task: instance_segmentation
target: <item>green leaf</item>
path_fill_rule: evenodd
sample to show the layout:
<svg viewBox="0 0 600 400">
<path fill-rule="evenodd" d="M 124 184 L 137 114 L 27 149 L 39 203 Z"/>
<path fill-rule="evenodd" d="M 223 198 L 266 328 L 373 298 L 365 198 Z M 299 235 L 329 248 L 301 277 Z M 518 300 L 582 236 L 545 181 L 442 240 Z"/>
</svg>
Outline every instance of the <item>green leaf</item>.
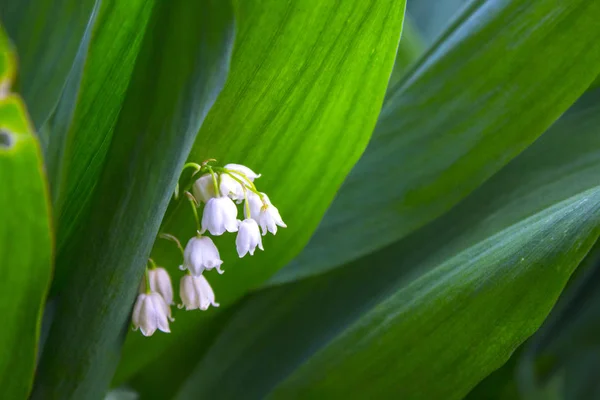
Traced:
<svg viewBox="0 0 600 400">
<path fill-rule="evenodd" d="M 38 370 L 32 399 L 88 399 L 103 396 L 114 373 L 134 299 L 153 243 L 182 167 L 203 121 L 224 83 L 228 70 L 233 38 L 233 11 L 229 3 L 218 0 L 189 1 L 157 0 L 153 6 L 150 19 L 106 156 L 104 168 L 93 194 L 91 210 L 69 256 L 60 261 L 74 264 L 67 281 L 57 301 L 57 308 Z"/>
<path fill-rule="evenodd" d="M 539 327 L 574 270 L 596 240 L 600 231 L 600 163 L 599 106 L 564 118 L 537 142 L 445 216 L 401 241 L 341 268 L 317 277 L 264 290 L 245 300 L 180 391 L 179 398 L 195 398 L 213 395 L 223 399 L 263 397 L 269 393 L 275 398 L 349 397 L 357 393 L 366 398 L 454 399 L 462 397 L 479 381 L 507 360 L 513 350 Z"/>
<path fill-rule="evenodd" d="M 35 126 L 39 129 L 47 120 L 57 103 L 71 69 L 82 38 L 87 27 L 96 0 L 3 0 L 0 4 L 0 18 L 5 26 L 8 34 L 15 44 L 20 61 L 19 75 L 20 91 L 26 103 Z M 44 149 L 49 141 L 48 136 L 41 138 Z"/>
<path fill-rule="evenodd" d="M 0 360 L 0 397 L 4 399 L 26 399 L 32 386 L 40 329 L 41 315 L 51 276 L 52 264 L 52 248 L 48 194 L 43 169 L 40 147 L 27 116 L 24 104 L 18 96 L 9 93 L 15 70 L 13 55 L 4 32 L 0 29 L 0 181 L 2 185 L 0 192 L 0 267 L 2 274 L 0 281 L 0 311 L 3 320 L 0 332 L 0 346 L 2 353 Z"/>
<path fill-rule="evenodd" d="M 587 88 L 600 71 L 600 27 L 595 16 L 600 14 L 600 2 L 581 0 L 558 4 L 555 0 L 528 1 L 524 0 L 496 1 L 490 0 L 473 2 L 419 63 L 388 96 L 373 137 L 364 155 L 348 177 L 338 195 L 306 249 L 272 281 L 279 283 L 324 272 L 394 242 L 441 215 L 476 188 L 541 135 Z"/>
<path fill-rule="evenodd" d="M 309 239 L 344 178 L 363 150 L 373 130 L 383 99 L 397 49 L 403 18 L 404 2 L 393 0 L 349 0 L 341 3 L 335 0 L 261 1 L 239 1 L 237 12 L 240 27 L 227 84 L 205 122 L 189 159 L 198 162 L 210 158 L 247 165 L 264 176 L 255 182 L 279 209 L 288 227 L 264 238 L 264 252 L 258 252 L 252 257 L 238 258 L 232 235 L 216 238 L 226 273 L 221 278 L 212 273 L 207 276 L 223 308 L 252 288 L 257 287 L 298 253 Z M 139 335 L 132 337 L 125 350 L 124 360 L 118 382 L 173 344 L 180 343 L 180 335 L 203 324 L 199 316 L 187 314 L 177 318 L 178 328 L 158 343 L 146 344 Z M 176 235 L 184 244 L 195 232 L 194 221 L 187 201 L 183 199 L 173 207 L 171 214 L 166 217 L 163 230 Z M 182 257 L 172 243 L 159 240 L 153 251 L 153 259 L 176 273 Z"/>
<path fill-rule="evenodd" d="M 69 137 L 69 144 L 62 155 L 64 166 L 61 179 L 60 195 L 56 206 L 57 220 L 57 247 L 59 263 L 53 285 L 54 291 L 58 291 L 63 285 L 72 266 L 68 263 L 61 263 L 60 259 L 69 253 L 71 240 L 83 226 L 82 222 L 88 216 L 95 187 L 102 172 L 118 118 L 144 34 L 153 3 L 145 0 L 131 0 L 126 2 L 115 0 L 104 0 L 98 12 L 85 61 L 80 79 L 75 78 L 71 88 L 68 84 L 65 93 L 70 91 L 74 92 L 62 97 L 58 107 L 57 115 L 53 118 L 52 135 Z"/>
</svg>

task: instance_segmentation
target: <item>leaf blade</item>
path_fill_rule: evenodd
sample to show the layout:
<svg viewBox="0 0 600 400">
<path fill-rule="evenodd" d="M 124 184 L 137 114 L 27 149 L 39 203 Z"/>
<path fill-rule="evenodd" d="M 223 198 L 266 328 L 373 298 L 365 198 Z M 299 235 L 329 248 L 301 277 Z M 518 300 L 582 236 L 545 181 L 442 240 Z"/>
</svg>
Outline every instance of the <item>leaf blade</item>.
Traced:
<svg viewBox="0 0 600 400">
<path fill-rule="evenodd" d="M 270 282 L 276 284 L 325 272 L 401 238 L 447 211 L 533 142 L 585 91 L 598 72 L 600 48 L 592 36 L 579 29 L 585 26 L 599 28 L 589 16 L 600 11 L 599 3 L 582 1 L 561 5 L 551 0 L 533 3 L 519 0 L 505 1 L 474 1 L 388 98 L 372 140 L 364 155 L 349 176 L 307 248 Z M 575 72 L 566 54 L 578 60 L 581 71 Z M 581 39 L 594 41 L 581 47 L 575 48 L 572 43 Z"/>
<path fill-rule="evenodd" d="M 202 122 L 222 87 L 228 70 L 233 32 L 233 13 L 229 3 L 213 0 L 196 2 L 159 0 L 153 6 L 151 19 L 119 117 L 107 156 L 107 163 L 94 193 L 93 211 L 68 260 L 76 265 L 59 300 L 56 313 L 39 367 L 33 398 L 98 398 L 104 395 L 116 367 L 131 308 L 149 253 L 179 174 Z"/>
</svg>

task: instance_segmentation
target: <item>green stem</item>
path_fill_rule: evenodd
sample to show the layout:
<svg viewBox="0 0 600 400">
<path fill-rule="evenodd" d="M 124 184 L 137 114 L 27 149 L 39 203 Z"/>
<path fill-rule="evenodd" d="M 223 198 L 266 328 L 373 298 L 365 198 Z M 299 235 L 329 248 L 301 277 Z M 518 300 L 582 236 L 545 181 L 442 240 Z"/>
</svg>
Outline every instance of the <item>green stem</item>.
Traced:
<svg viewBox="0 0 600 400">
<path fill-rule="evenodd" d="M 253 191 L 258 193 L 256 188 L 253 182 L 243 173 L 242 172 L 229 170 L 221 167 L 214 167 L 215 170 L 226 173 L 241 184 L 249 187 Z M 243 178 L 246 182 L 247 183 L 244 183 L 238 178 L 233 175 L 234 172 L 236 174 Z"/>
<path fill-rule="evenodd" d="M 150 284 L 149 279 L 149 270 L 146 266 L 145 271 L 145 276 L 146 290 L 146 294 L 150 294 L 151 292 Z"/>
<path fill-rule="evenodd" d="M 212 177 L 213 183 L 215 190 L 215 194 L 218 196 L 216 197 L 221 197 L 220 188 L 218 184 L 216 175 L 212 167 L 208 166 L 208 170 L 210 173 Z"/>
<path fill-rule="evenodd" d="M 161 233 L 160 235 L 159 233 L 159 238 L 169 240 L 175 242 L 180 251 L 182 255 L 183 258 L 184 256 L 184 250 L 179 240 L 173 235 L 166 233 Z"/>
<path fill-rule="evenodd" d="M 246 179 L 250 186 L 247 185 L 238 178 L 229 170 L 222 168 L 218 167 L 214 168 L 218 171 L 225 173 L 241 184 L 244 191 L 248 189 L 257 195 L 261 198 L 261 200 L 265 206 L 267 205 L 263 197 L 262 193 L 259 192 L 254 185 L 245 174 L 235 171 L 235 174 L 238 174 Z M 244 193 L 245 195 L 246 197 L 246 193 Z"/>
<path fill-rule="evenodd" d="M 251 212 L 248 199 L 247 196 L 247 191 L 245 187 L 243 187 L 244 189 L 244 204 L 246 211 L 246 218 L 251 218 Z"/>
<path fill-rule="evenodd" d="M 199 232 L 201 231 L 201 227 L 197 210 L 198 205 L 195 198 L 194 198 L 192 194 L 186 191 L 185 194 L 189 201 L 192 208 L 192 209 L 196 223 L 197 231 Z"/>
<path fill-rule="evenodd" d="M 198 173 L 202 168 L 202 166 L 198 164 L 193 162 L 185 163 L 181 171 L 181 175 L 188 168 L 192 168 L 195 170 L 192 174 L 191 177 L 192 177 Z M 176 187 L 174 192 L 174 196 L 175 200 L 179 200 L 179 182 L 177 182 Z"/>
<path fill-rule="evenodd" d="M 188 168 L 194 168 L 195 171 L 194 172 L 192 175 L 192 176 L 202 169 L 202 166 L 198 164 L 193 162 L 185 163 L 182 169 L 182 174 L 184 170 Z"/>
<path fill-rule="evenodd" d="M 155 262 L 152 258 L 148 258 L 149 264 L 150 262 L 150 267 L 151 269 L 155 269 L 157 268 L 157 264 Z"/>
</svg>

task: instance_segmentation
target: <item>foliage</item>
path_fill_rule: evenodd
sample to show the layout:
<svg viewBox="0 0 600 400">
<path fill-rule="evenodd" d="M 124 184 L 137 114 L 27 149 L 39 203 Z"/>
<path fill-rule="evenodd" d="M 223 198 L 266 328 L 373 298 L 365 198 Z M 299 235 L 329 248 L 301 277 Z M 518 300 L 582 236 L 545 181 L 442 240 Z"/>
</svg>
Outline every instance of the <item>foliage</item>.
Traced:
<svg viewBox="0 0 600 400">
<path fill-rule="evenodd" d="M 0 97 L 0 272 L 0 306 L 5 322 L 0 338 L 0 397 L 13 399 L 190 398 L 253 398 L 562 399 L 595 398 L 600 390 L 590 370 L 599 365 L 596 280 L 599 269 L 600 201 L 600 90 L 599 0 L 452 0 L 437 8 L 431 0 L 261 0 L 235 1 L 211 0 L 5 0 L 0 8 Z M 177 185 L 187 189 L 196 177 L 182 166 L 210 159 L 246 165 L 261 173 L 260 186 L 280 210 L 288 228 L 263 238 L 265 251 L 240 258 L 231 239 L 215 238 L 226 274 L 205 271 L 221 307 L 187 313 L 173 308 L 172 333 L 146 337 L 130 329 L 131 312 L 149 256 L 175 277 L 182 260 L 176 245 L 156 238 L 164 232 L 186 240 L 195 234 L 195 221 L 185 196 L 172 196 Z"/>
</svg>

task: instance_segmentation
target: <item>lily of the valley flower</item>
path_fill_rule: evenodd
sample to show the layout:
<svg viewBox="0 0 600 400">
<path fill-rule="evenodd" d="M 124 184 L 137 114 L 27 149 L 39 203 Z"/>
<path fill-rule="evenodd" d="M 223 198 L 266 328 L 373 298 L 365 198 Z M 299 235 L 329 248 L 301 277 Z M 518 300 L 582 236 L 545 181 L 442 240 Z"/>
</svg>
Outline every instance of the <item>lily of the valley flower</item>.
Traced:
<svg viewBox="0 0 600 400">
<path fill-rule="evenodd" d="M 241 221 L 239 221 L 238 233 L 236 239 L 236 246 L 239 257 L 244 257 L 248 252 L 252 256 L 257 246 L 260 250 L 264 250 L 262 244 L 262 240 L 257 222 L 254 219 L 248 218 Z"/>
<path fill-rule="evenodd" d="M 168 319 L 171 319 L 170 309 L 161 295 L 155 292 L 139 294 L 135 304 L 132 317 L 132 322 L 136 331 L 139 328 L 144 336 L 150 336 L 158 329 L 164 332 L 170 332 Z"/>
<path fill-rule="evenodd" d="M 172 283 L 170 277 L 168 273 L 164 268 L 159 267 L 157 268 L 149 269 L 148 272 L 149 286 L 151 291 L 159 293 L 163 298 L 168 306 L 173 304 L 173 294 Z"/>
<path fill-rule="evenodd" d="M 287 226 L 282 219 L 278 210 L 270 201 L 267 195 L 263 193 L 261 193 L 262 198 L 254 193 L 249 193 L 248 198 L 251 218 L 255 220 L 261 228 L 263 237 L 266 235 L 267 231 L 275 235 L 277 231 L 277 225 L 286 229 Z M 247 214 L 245 218 L 249 217 Z"/>
<path fill-rule="evenodd" d="M 237 215 L 238 211 L 234 202 L 228 197 L 223 196 L 209 199 L 204 208 L 201 225 L 202 229 L 201 233 L 203 233 L 207 230 L 212 234 L 216 236 L 221 235 L 226 231 L 231 232 L 237 232 Z"/>
<path fill-rule="evenodd" d="M 227 170 L 238 172 L 242 174 L 246 177 L 252 182 L 256 179 L 261 177 L 261 174 L 258 174 L 253 171 L 249 168 L 243 165 L 230 163 L 232 164 L 227 164 L 223 167 Z"/>
<path fill-rule="evenodd" d="M 220 179 L 221 181 L 220 186 L 221 194 L 229 197 L 239 203 L 244 199 L 244 195 L 245 187 L 250 186 L 248 181 L 252 182 L 261 175 L 256 173 L 249 168 L 245 166 L 237 164 L 228 164 L 223 167 L 230 173 L 220 173 Z"/>
<path fill-rule="evenodd" d="M 240 183 L 231 176 L 223 172 L 220 176 L 220 190 L 222 195 L 227 196 L 231 199 L 239 202 L 239 201 L 244 199 L 244 189 Z"/>
<path fill-rule="evenodd" d="M 218 308 L 219 304 L 215 302 L 215 295 L 210 285 L 204 276 L 193 276 L 187 274 L 181 278 L 180 285 L 180 296 L 183 304 L 179 308 L 185 306 L 185 310 L 192 310 L 196 309 L 207 310 L 210 305 Z"/>
<path fill-rule="evenodd" d="M 179 268 L 183 270 L 188 269 L 192 275 L 198 276 L 201 275 L 204 270 L 209 270 L 216 268 L 219 273 L 223 273 L 220 267 L 223 262 L 220 258 L 218 250 L 213 241 L 209 237 L 203 236 L 195 236 L 188 241 L 184 251 L 184 264 Z"/>
<path fill-rule="evenodd" d="M 193 195 L 198 202 L 202 202 L 206 203 L 212 198 L 216 197 L 214 184 L 211 173 L 203 175 L 194 182 L 192 189 Z"/>
</svg>

